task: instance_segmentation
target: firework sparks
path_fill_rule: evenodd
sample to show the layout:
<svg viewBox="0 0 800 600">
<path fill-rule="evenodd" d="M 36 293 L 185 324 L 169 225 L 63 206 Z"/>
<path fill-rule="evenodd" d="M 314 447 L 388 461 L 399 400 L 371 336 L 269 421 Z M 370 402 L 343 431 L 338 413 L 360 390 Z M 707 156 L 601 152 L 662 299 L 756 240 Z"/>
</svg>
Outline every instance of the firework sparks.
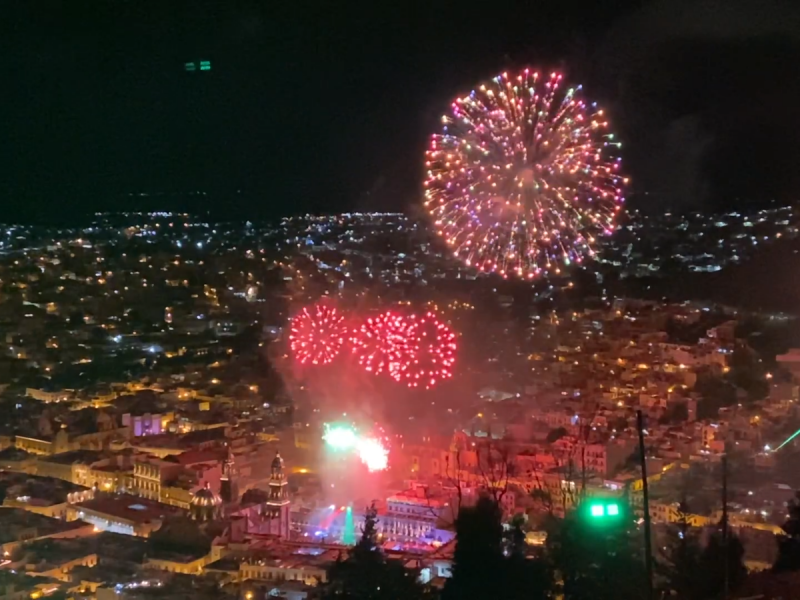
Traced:
<svg viewBox="0 0 800 600">
<path fill-rule="evenodd" d="M 389 369 L 391 365 L 404 361 L 408 352 L 408 332 L 410 325 L 409 321 L 402 316 L 392 312 L 385 312 L 375 317 L 370 317 L 357 329 L 351 339 L 352 349 L 360 365 L 364 367 L 367 371 L 376 374 L 380 374 Z"/>
<path fill-rule="evenodd" d="M 362 438 L 357 445 L 357 451 L 360 459 L 370 472 L 383 471 L 388 467 L 388 451 L 379 439 L 373 438 Z"/>
<path fill-rule="evenodd" d="M 339 353 L 344 343 L 347 332 L 343 316 L 333 307 L 326 303 L 318 303 L 310 307 L 306 307 L 292 319 L 290 337 L 290 346 L 295 356 L 300 363 L 317 365 L 330 363 Z"/>
<path fill-rule="evenodd" d="M 452 103 L 450 113 L 442 117 L 442 132 L 432 136 L 426 156 L 425 205 L 441 235 L 459 259 L 482 271 L 531 279 L 545 272 L 561 273 L 561 268 L 594 255 L 593 244 L 597 235 L 612 233 L 616 216 L 623 203 L 622 187 L 627 181 L 620 173 L 620 159 L 613 156 L 621 146 L 609 131 L 603 112 L 581 98 L 581 87 L 565 87 L 560 74 L 541 75 L 527 69 L 514 76 L 504 73 Z"/>
<path fill-rule="evenodd" d="M 445 324 L 438 320 L 434 313 L 429 312 L 420 317 L 414 316 L 409 318 L 410 324 L 408 330 L 409 340 L 408 344 L 409 350 L 407 360 L 389 364 L 390 375 L 396 380 L 404 382 L 410 387 L 422 387 L 429 389 L 442 380 L 452 377 L 452 368 L 455 362 L 457 346 L 455 333 Z"/>
<path fill-rule="evenodd" d="M 352 426 L 337 424 L 330 425 L 326 424 L 324 429 L 323 440 L 334 452 L 348 452 L 353 451 L 370 472 L 382 471 L 388 467 L 388 449 L 378 437 L 364 436 L 360 435 Z"/>
<path fill-rule="evenodd" d="M 352 428 L 344 426 L 336 425 L 330 426 L 326 425 L 323 437 L 324 441 L 335 450 L 348 450 L 355 447 L 358 440 L 356 432 Z"/>
</svg>

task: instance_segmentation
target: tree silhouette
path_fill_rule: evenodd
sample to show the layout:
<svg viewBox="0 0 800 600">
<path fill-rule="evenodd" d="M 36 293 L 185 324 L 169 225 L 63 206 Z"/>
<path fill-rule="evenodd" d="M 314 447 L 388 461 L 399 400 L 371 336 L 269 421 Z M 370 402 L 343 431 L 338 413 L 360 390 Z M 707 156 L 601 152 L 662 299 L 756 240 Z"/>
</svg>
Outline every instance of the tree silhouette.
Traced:
<svg viewBox="0 0 800 600">
<path fill-rule="evenodd" d="M 765 378 L 765 371 L 763 363 L 756 353 L 746 344 L 736 343 L 728 361 L 730 369 L 729 379 L 733 384 L 747 392 L 748 400 L 762 400 L 769 394 L 769 386 Z"/>
<path fill-rule="evenodd" d="M 482 496 L 474 506 L 462 508 L 456 521 L 456 545 L 454 555 L 452 577 L 447 580 L 442 595 L 443 600 L 463 600 L 492 598 L 537 600 L 547 598 L 552 587 L 550 570 L 543 560 L 527 558 L 521 519 L 512 522 L 509 534 L 504 536 L 501 511 L 497 503 L 490 496 Z"/>
<path fill-rule="evenodd" d="M 727 553 L 725 547 L 725 541 L 723 537 L 723 533 L 720 529 L 711 534 L 701 554 L 699 568 L 702 575 L 698 583 L 699 598 L 716 598 L 721 596 L 725 588 L 726 575 L 728 590 L 735 590 L 744 580 L 748 572 L 743 561 L 744 549 L 738 537 L 729 530 L 727 537 Z"/>
<path fill-rule="evenodd" d="M 547 562 L 541 559 L 532 559 L 527 556 L 527 549 L 525 539 L 525 534 L 522 528 L 524 520 L 521 514 L 512 519 L 506 538 L 507 543 L 505 555 L 507 555 L 504 566 L 505 594 L 504 598 L 511 600 L 543 600 L 550 597 L 550 593 L 553 588 L 553 579 L 552 572 Z"/>
<path fill-rule="evenodd" d="M 569 433 L 564 427 L 559 427 L 557 428 L 551 429 L 548 433 L 546 437 L 546 443 L 552 443 L 565 436 Z"/>
<path fill-rule="evenodd" d="M 726 378 L 714 374 L 706 370 L 698 373 L 697 380 L 694 387 L 694 391 L 700 395 L 701 399 L 697 406 L 697 419 L 712 418 L 717 418 L 719 415 L 719 409 L 725 407 L 730 406 L 736 402 L 736 393 L 735 386 L 730 383 Z"/>
<path fill-rule="evenodd" d="M 185 516 L 168 517 L 159 529 L 151 534 L 147 541 L 151 553 L 156 554 L 171 553 L 188 554 L 194 556 L 201 556 L 208 553 L 211 547 L 211 539 L 202 532 L 196 522 Z"/>
<path fill-rule="evenodd" d="M 689 416 L 688 406 L 688 402 L 673 402 L 667 409 L 662 416 L 658 419 L 659 424 L 665 425 L 672 424 L 677 424 L 688 420 Z"/>
<path fill-rule="evenodd" d="M 789 501 L 788 506 L 788 514 L 786 522 L 782 526 L 785 536 L 777 537 L 778 549 L 778 556 L 773 566 L 773 570 L 777 572 L 792 571 L 800 570 L 800 492 L 796 492 L 794 498 Z"/>
<path fill-rule="evenodd" d="M 374 503 L 365 510 L 365 518 L 361 536 L 353 550 L 353 555 L 359 558 L 366 560 L 372 559 L 376 557 L 377 543 L 378 534 L 377 529 L 378 518 L 377 517 L 377 510 Z"/>
<path fill-rule="evenodd" d="M 553 521 L 546 545 L 548 556 L 554 568 L 561 576 L 561 591 L 565 600 L 639 600 L 646 585 L 643 557 L 640 552 L 643 547 L 641 535 L 633 525 L 633 519 L 626 516 L 613 520 L 596 521 L 588 517 L 580 506 L 560 521 Z"/>
<path fill-rule="evenodd" d="M 456 543 L 453 561 L 452 577 L 446 582 L 442 596 L 442 600 L 466 600 L 472 598 L 489 598 L 497 595 L 497 576 L 500 571 L 502 561 L 503 534 L 500 509 L 497 504 L 487 497 L 481 497 L 474 507 L 462 507 L 456 520 Z"/>
<path fill-rule="evenodd" d="M 671 594 L 685 600 L 700 600 L 701 587 L 699 580 L 703 575 L 700 567 L 702 551 L 699 536 L 700 531 L 691 527 L 688 521 L 688 509 L 684 500 L 679 507 L 679 522 L 670 525 L 667 531 L 667 537 L 657 567 L 657 572 L 661 580 L 659 587 L 667 595 Z"/>
<path fill-rule="evenodd" d="M 373 503 L 366 511 L 365 522 L 361 537 L 345 560 L 341 554 L 328 573 L 329 584 L 322 598 L 329 599 L 376 600 L 394 600 L 400 598 L 414 600 L 424 598 L 427 590 L 417 582 L 417 574 L 414 570 L 406 569 L 401 562 L 387 559 L 377 543 L 377 511 Z"/>
</svg>

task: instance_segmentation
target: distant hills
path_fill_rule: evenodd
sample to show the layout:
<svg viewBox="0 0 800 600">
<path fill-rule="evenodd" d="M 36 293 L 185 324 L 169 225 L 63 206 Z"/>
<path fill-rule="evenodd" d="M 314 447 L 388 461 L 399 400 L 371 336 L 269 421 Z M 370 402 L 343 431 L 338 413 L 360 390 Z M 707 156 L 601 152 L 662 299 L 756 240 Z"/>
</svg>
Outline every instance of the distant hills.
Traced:
<svg viewBox="0 0 800 600">
<path fill-rule="evenodd" d="M 742 264 L 728 266 L 718 272 L 694 273 L 679 273 L 663 277 L 632 278 L 610 282 L 609 290 L 618 295 L 629 295 L 657 299 L 664 297 L 670 300 L 708 300 L 745 309 L 772 312 L 785 312 L 800 316 L 800 239 L 777 242 L 766 247 Z"/>
</svg>

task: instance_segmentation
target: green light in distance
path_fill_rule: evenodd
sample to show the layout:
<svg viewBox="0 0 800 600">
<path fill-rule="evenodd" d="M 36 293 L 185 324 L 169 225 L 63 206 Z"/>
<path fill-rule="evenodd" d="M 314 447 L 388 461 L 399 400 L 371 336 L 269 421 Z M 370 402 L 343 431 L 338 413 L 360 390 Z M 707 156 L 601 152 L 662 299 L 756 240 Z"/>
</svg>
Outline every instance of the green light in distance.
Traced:
<svg viewBox="0 0 800 600">
<path fill-rule="evenodd" d="M 342 543 L 346 545 L 354 545 L 356 542 L 354 521 L 352 511 L 352 507 L 348 506 L 346 510 L 344 527 L 342 537 Z"/>
</svg>

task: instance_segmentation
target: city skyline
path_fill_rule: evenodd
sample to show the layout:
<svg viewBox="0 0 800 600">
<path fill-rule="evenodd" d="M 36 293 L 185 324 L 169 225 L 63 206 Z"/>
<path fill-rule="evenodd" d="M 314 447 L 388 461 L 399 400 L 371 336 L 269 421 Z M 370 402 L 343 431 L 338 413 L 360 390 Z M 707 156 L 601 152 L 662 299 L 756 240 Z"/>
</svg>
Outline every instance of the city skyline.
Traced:
<svg viewBox="0 0 800 600">
<path fill-rule="evenodd" d="M 200 0 L 8 1 L 0 29 L 0 259 L 0 600 L 269 600 L 610 600 L 794 598 L 800 586 L 800 173 L 800 8 L 787 0 L 636 0 L 560 3 L 333 3 Z"/>
</svg>

